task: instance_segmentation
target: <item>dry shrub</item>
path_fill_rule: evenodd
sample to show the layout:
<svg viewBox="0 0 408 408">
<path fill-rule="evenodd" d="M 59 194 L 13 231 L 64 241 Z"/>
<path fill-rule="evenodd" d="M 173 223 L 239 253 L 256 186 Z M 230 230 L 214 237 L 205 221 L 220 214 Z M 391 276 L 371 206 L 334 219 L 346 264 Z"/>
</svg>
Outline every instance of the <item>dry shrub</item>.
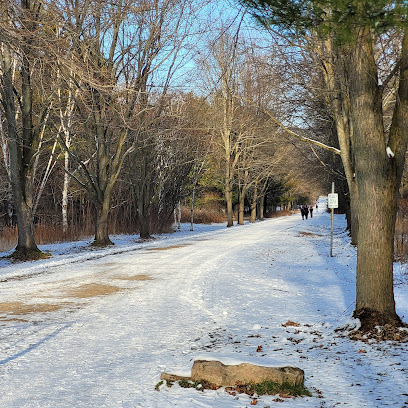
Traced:
<svg viewBox="0 0 408 408">
<path fill-rule="evenodd" d="M 398 210 L 397 214 L 395 234 L 394 245 L 394 252 L 396 260 L 406 262 L 408 259 L 408 199 L 400 199 L 398 202 Z"/>
<path fill-rule="evenodd" d="M 0 239 L 0 251 L 3 252 L 8 251 L 16 247 L 17 243 L 17 228 L 16 226 L 12 226 L 10 227 L 3 227 L 1 228 Z"/>
<path fill-rule="evenodd" d="M 94 227 L 91 228 L 70 226 L 66 232 L 64 233 L 60 225 L 55 225 L 37 224 L 34 229 L 34 233 L 37 244 L 45 244 L 63 242 L 69 241 L 73 241 L 89 237 L 94 234 Z"/>
<path fill-rule="evenodd" d="M 80 228 L 72 226 L 68 228 L 67 232 L 63 233 L 61 225 L 46 225 L 42 223 L 40 224 L 36 224 L 34 228 L 34 232 L 36 243 L 39 245 L 63 242 L 76 241 L 81 239 L 88 238 L 93 235 L 94 231 L 84 227 Z M 13 226 L 9 227 L 1 227 L 0 244 L 0 252 L 8 251 L 16 247 L 18 233 L 17 226 Z"/>
<path fill-rule="evenodd" d="M 219 211 L 214 209 L 210 209 L 194 208 L 194 223 L 203 224 L 221 223 L 226 221 L 226 217 L 223 213 Z M 190 222 L 191 210 L 189 207 L 181 207 L 181 222 L 186 222 L 186 223 Z"/>
<path fill-rule="evenodd" d="M 266 218 L 273 218 L 277 217 L 293 215 L 294 213 L 294 211 L 284 210 L 279 210 L 281 211 L 277 211 L 270 213 L 269 212 L 266 216 Z"/>
</svg>

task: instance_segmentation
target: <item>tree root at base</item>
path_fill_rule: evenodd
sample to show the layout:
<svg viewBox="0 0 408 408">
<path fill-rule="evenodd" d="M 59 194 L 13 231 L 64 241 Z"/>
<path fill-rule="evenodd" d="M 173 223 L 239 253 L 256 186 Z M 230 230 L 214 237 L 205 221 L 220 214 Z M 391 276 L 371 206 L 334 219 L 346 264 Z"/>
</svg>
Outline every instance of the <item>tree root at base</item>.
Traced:
<svg viewBox="0 0 408 408">
<path fill-rule="evenodd" d="M 364 308 L 353 312 L 353 317 L 360 320 L 361 326 L 358 330 L 349 333 L 349 337 L 354 340 L 366 341 L 370 339 L 373 339 L 377 341 L 388 341 L 408 342 L 408 325 L 401 320 L 397 314 L 393 314 L 391 315 L 382 313 Z"/>
</svg>

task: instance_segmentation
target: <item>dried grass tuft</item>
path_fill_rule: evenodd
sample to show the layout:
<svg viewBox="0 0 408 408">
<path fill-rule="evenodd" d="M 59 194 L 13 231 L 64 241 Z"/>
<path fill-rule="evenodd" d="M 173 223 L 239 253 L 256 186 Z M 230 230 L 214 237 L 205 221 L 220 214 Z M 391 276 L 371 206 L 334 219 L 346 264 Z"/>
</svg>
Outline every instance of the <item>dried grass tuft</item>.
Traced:
<svg viewBox="0 0 408 408">
<path fill-rule="evenodd" d="M 204 224 L 221 223 L 226 221 L 226 217 L 222 212 L 212 209 L 210 210 L 198 208 L 194 208 L 194 223 L 200 224 Z M 190 222 L 191 211 L 189 207 L 181 207 L 181 222 L 187 223 Z"/>
</svg>

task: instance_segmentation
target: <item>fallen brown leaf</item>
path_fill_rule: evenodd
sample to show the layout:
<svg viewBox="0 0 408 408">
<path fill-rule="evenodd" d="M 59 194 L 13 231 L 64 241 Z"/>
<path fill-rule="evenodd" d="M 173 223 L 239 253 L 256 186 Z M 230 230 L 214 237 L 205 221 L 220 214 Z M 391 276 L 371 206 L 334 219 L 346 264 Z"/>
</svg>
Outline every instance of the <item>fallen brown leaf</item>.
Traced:
<svg viewBox="0 0 408 408">
<path fill-rule="evenodd" d="M 293 326 L 295 327 L 299 327 L 300 325 L 299 323 L 295 322 L 288 320 L 290 321 L 285 322 L 287 323 L 282 324 L 283 327 Z"/>
<path fill-rule="evenodd" d="M 282 398 L 291 398 L 291 395 L 287 393 L 279 393 L 279 396 Z"/>
</svg>

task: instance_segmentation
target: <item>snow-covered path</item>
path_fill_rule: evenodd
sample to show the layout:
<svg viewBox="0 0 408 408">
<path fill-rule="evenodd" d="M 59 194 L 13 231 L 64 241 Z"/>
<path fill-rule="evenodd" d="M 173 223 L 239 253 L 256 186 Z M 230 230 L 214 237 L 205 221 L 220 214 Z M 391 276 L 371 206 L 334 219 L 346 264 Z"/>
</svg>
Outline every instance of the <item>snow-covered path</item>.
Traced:
<svg viewBox="0 0 408 408">
<path fill-rule="evenodd" d="M 299 216 L 284 217 L 235 228 L 212 227 L 201 233 L 181 232 L 144 244 L 127 242 L 112 249 L 61 255 L 40 263 L 4 266 L 0 272 L 0 407 L 72 408 L 115 407 L 165 408 L 170 407 L 247 407 L 251 401 L 247 395 L 231 396 L 222 390 L 201 392 L 176 386 L 154 390 L 163 370 L 191 368 L 194 357 L 207 353 L 217 353 L 238 359 L 269 361 L 277 360 L 296 365 L 305 370 L 306 385 L 313 393 L 313 397 L 286 400 L 284 406 L 303 407 L 408 407 L 408 353 L 406 345 L 354 343 L 336 334 L 333 330 L 347 321 L 353 309 L 355 252 L 347 243 L 342 217 L 336 218 L 335 257 L 329 258 L 329 215 L 321 212 L 312 219 L 302 221 Z M 399 314 L 408 316 L 407 285 L 395 289 Z M 275 406 L 276 395 L 259 398 L 258 407 Z M 289 321 L 296 322 L 299 326 L 282 326 Z"/>
</svg>

